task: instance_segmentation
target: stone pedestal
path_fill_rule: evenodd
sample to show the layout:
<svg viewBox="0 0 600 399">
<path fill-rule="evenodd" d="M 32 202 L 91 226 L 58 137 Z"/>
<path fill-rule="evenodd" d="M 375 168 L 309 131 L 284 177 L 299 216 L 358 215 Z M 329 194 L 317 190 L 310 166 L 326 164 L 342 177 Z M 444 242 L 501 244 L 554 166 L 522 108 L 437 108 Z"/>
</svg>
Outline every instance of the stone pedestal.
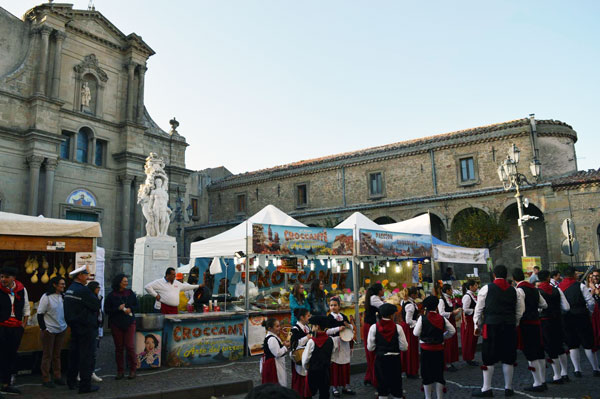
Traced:
<svg viewBox="0 0 600 399">
<path fill-rule="evenodd" d="M 148 283 L 164 276 L 165 272 L 168 267 L 172 267 L 177 268 L 177 243 L 175 237 L 168 236 L 158 237 L 145 236 L 137 239 L 135 244 L 134 251 L 132 281 L 132 288 L 135 293 L 139 295 L 145 295 L 144 286 Z"/>
</svg>

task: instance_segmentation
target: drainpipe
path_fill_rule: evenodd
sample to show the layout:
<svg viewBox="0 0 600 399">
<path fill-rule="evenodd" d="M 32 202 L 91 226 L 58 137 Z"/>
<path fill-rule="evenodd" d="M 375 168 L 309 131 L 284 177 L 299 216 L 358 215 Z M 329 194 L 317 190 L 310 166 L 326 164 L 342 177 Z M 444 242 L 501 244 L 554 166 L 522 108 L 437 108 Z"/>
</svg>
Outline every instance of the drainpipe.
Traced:
<svg viewBox="0 0 600 399">
<path fill-rule="evenodd" d="M 342 185 L 343 203 L 343 207 L 345 208 L 347 204 L 346 199 L 346 195 L 345 176 L 345 166 L 342 166 Z"/>
<path fill-rule="evenodd" d="M 429 149 L 430 154 L 432 173 L 432 178 L 434 194 L 437 195 L 438 193 L 437 186 L 437 182 L 435 164 L 435 158 L 433 149 Z"/>
</svg>

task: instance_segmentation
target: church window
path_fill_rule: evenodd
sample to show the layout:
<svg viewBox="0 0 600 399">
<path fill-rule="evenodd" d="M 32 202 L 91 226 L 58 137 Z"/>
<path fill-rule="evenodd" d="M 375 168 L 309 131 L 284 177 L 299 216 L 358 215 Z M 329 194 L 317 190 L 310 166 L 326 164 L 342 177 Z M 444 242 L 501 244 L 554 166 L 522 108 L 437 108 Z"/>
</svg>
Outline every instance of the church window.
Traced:
<svg viewBox="0 0 600 399">
<path fill-rule="evenodd" d="M 460 161 L 460 167 L 461 169 L 460 174 L 461 178 L 461 182 L 466 182 L 475 180 L 475 176 L 474 163 L 473 157 L 469 157 L 467 158 L 462 158 Z"/>
<path fill-rule="evenodd" d="M 383 172 L 379 171 L 375 172 L 368 173 L 368 178 L 369 198 L 378 198 L 384 196 L 384 185 Z"/>
<path fill-rule="evenodd" d="M 86 163 L 88 159 L 88 142 L 89 138 L 87 133 L 83 128 L 77 133 L 77 141 L 76 160 L 82 163 Z"/>
</svg>

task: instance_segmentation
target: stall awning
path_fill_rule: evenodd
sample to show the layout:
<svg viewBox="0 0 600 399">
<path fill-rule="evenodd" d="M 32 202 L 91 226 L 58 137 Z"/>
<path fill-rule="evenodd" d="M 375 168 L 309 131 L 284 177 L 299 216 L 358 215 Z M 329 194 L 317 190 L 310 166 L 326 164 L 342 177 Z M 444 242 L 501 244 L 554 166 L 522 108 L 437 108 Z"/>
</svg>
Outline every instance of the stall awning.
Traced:
<svg viewBox="0 0 600 399">
<path fill-rule="evenodd" d="M 238 251 L 247 252 L 247 244 L 246 239 L 251 240 L 252 233 L 251 228 L 252 223 L 270 224 L 302 227 L 306 227 L 306 225 L 296 220 L 272 205 L 267 206 L 244 222 L 222 233 L 207 239 L 197 242 L 191 243 L 190 258 L 231 257 Z"/>
<path fill-rule="evenodd" d="M 4 212 L 0 212 L 0 235 L 14 235 L 44 237 L 102 237 L 101 228 L 99 222 L 86 222 L 70 220 L 39 217 L 30 216 Z"/>
</svg>

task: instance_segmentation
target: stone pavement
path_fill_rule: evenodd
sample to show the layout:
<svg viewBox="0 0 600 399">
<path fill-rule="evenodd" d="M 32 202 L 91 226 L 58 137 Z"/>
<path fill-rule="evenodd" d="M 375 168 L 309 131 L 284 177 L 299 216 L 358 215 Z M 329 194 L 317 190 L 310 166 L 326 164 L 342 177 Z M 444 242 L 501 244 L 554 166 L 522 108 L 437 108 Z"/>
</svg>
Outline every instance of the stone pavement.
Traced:
<svg viewBox="0 0 600 399">
<path fill-rule="evenodd" d="M 237 362 L 205 366 L 182 368 L 163 368 L 156 370 L 138 372 L 138 379 L 115 381 L 116 368 L 113 357 L 114 349 L 111 336 L 106 336 L 101 343 L 97 363 L 97 374 L 105 379 L 99 385 L 102 389 L 96 394 L 80 395 L 63 387 L 52 389 L 43 388 L 40 384 L 41 379 L 40 375 L 22 375 L 18 377 L 17 384 L 23 391 L 21 398 L 34 398 L 44 399 L 86 397 L 93 399 L 102 398 L 135 398 L 154 399 L 167 398 L 171 399 L 188 398 L 208 399 L 212 396 L 233 399 L 243 399 L 251 381 L 254 385 L 260 384 L 260 378 L 257 357 L 249 358 Z M 540 394 L 523 393 L 523 388 L 531 384 L 532 379 L 524 358 L 519 356 L 519 364 L 515 371 L 514 386 L 519 398 L 600 398 L 600 378 L 594 378 L 586 358 L 582 353 L 583 378 L 575 380 L 570 368 L 571 383 L 560 386 L 551 386 L 547 392 Z M 462 362 L 457 362 L 458 371 L 445 373 L 448 391 L 445 398 L 469 398 L 472 390 L 479 387 L 482 381 L 481 372 L 478 367 L 471 367 Z M 354 398 L 373 398 L 373 389 L 362 385 L 363 372 L 352 374 L 352 384 L 359 394 Z M 420 380 L 403 380 L 407 398 L 422 398 Z M 503 397 L 503 382 L 501 367 L 497 367 L 494 375 L 493 386 L 497 389 L 495 397 Z M 353 356 L 353 364 L 364 371 L 364 348 L 356 346 Z M 551 379 L 551 369 L 547 368 L 547 376 Z M 291 380 L 290 372 L 287 379 Z"/>
</svg>

